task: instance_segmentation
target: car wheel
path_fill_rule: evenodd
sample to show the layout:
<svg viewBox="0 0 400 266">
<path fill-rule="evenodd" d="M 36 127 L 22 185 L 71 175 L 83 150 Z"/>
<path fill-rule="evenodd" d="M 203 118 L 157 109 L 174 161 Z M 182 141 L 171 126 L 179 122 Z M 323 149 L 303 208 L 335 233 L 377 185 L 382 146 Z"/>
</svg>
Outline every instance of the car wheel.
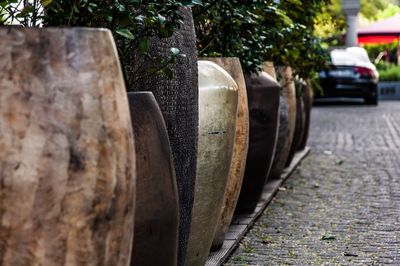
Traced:
<svg viewBox="0 0 400 266">
<path fill-rule="evenodd" d="M 378 105 L 378 100 L 377 96 L 368 96 L 370 97 L 366 97 L 364 98 L 365 104 L 370 105 Z"/>
</svg>

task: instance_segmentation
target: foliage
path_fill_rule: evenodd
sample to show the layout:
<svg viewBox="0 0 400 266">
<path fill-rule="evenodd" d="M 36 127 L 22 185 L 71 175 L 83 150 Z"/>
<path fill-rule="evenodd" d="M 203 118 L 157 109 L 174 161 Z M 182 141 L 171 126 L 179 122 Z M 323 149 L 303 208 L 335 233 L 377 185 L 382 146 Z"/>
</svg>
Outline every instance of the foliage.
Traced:
<svg viewBox="0 0 400 266">
<path fill-rule="evenodd" d="M 321 10 L 316 17 L 314 34 L 322 39 L 322 44 L 324 48 L 335 46 L 340 46 L 344 44 L 344 38 L 342 38 L 344 32 L 346 28 L 346 20 L 344 15 L 342 11 L 341 2 L 337 0 L 331 0 L 330 3 L 322 5 Z"/>
<path fill-rule="evenodd" d="M 380 69 L 379 71 L 380 77 L 380 81 L 400 81 L 400 66 L 392 64 L 390 65 L 386 65 L 386 69 Z"/>
<path fill-rule="evenodd" d="M 113 33 L 116 40 L 121 61 L 125 67 L 128 63 L 123 61 L 131 51 L 138 51 L 149 60 L 157 62 L 158 67 L 149 69 L 147 74 L 164 74 L 170 76 L 172 72 L 168 67 L 175 62 L 180 52 L 177 48 L 171 46 L 171 52 L 169 57 L 165 58 L 157 58 L 151 57 L 149 53 L 150 45 L 150 41 L 152 37 L 166 38 L 171 37 L 175 31 L 179 28 L 182 22 L 179 10 L 182 7 L 192 6 L 200 3 L 199 0 L 103 0 L 40 0 L 21 1 L 15 0 L 2 0 L 0 3 L 0 14 L 6 14 L 6 18 L 0 24 L 10 24 L 14 23 L 21 24 L 25 26 L 36 26 L 40 25 L 49 26 L 69 26 L 92 27 L 102 27 L 110 29 Z M 131 86 L 132 80 L 127 80 Z"/>
<path fill-rule="evenodd" d="M 267 20 L 282 21 L 282 24 L 286 20 L 290 21 L 282 11 L 278 9 L 276 4 L 272 1 L 254 0 L 231 0 L 229 1 L 219 0 L 213 1 L 204 1 L 204 5 L 194 8 L 195 25 L 198 41 L 198 47 L 199 55 L 204 56 L 235 56 L 240 58 L 245 72 L 249 73 L 259 71 L 261 65 L 264 61 L 264 56 L 268 48 L 268 39 L 273 39 L 281 36 L 274 27 L 263 26 Z"/>
<path fill-rule="evenodd" d="M 387 60 L 389 62 L 393 62 L 393 63 L 397 62 L 397 55 L 396 57 L 398 42 L 394 42 L 390 44 L 381 44 L 365 45 L 364 47 L 366 50 L 372 62 L 378 63 L 378 61 L 382 61 L 380 60 L 376 60 L 380 55 L 383 51 L 386 55 L 387 54 L 383 59 Z"/>
<path fill-rule="evenodd" d="M 400 7 L 398 4 L 396 5 L 392 3 L 390 3 L 385 9 L 381 10 L 378 11 L 375 16 L 377 20 L 379 20 L 389 18 L 395 15 L 400 13 Z"/>
<path fill-rule="evenodd" d="M 320 40 L 313 35 L 314 25 L 314 20 L 325 1 L 310 0 L 304 1 L 293 0 L 283 1 L 279 4 L 271 0 L 216 0 L 206 2 L 200 7 L 194 8 L 195 23 L 198 40 L 198 48 L 200 56 L 235 56 L 240 58 L 245 72 L 252 73 L 260 71 L 263 63 L 269 60 L 279 65 L 291 65 L 297 74 L 304 78 L 308 78 L 316 73 L 320 66 L 326 62 L 325 51 L 320 47 Z"/>
</svg>

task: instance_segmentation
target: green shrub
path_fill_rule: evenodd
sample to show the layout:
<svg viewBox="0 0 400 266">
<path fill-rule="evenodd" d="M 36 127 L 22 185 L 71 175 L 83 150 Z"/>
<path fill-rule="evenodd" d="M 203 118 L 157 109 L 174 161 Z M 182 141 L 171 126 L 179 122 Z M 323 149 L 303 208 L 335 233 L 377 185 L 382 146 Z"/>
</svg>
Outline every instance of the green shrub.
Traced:
<svg viewBox="0 0 400 266">
<path fill-rule="evenodd" d="M 400 81 L 400 66 L 393 65 L 384 70 L 379 70 L 380 77 L 380 81 Z"/>
<path fill-rule="evenodd" d="M 325 51 L 321 48 L 321 41 L 313 35 L 315 23 L 315 18 L 323 6 L 329 3 L 329 0 L 306 0 L 302 1 L 296 0 L 285 1 L 261 0 L 215 0 L 213 1 L 203 1 L 203 5 L 194 8 L 195 23 L 198 41 L 198 51 L 201 56 L 234 56 L 240 58 L 245 73 L 252 73 L 260 71 L 262 63 L 266 61 L 272 61 L 278 65 L 290 65 L 299 76 L 306 79 L 314 76 L 325 63 L 327 59 Z"/>
<path fill-rule="evenodd" d="M 149 56 L 150 42 L 152 37 L 166 38 L 171 37 L 183 22 L 179 12 L 180 7 L 190 7 L 202 3 L 198 0 L 73 0 L 1 0 L 0 5 L 0 25 L 18 24 L 28 27 L 51 26 L 94 27 L 107 28 L 111 30 L 116 41 L 121 62 L 124 67 L 130 63 L 124 61 L 133 51 L 137 51 L 148 61 L 153 61 L 157 67 L 143 71 L 146 73 L 136 73 L 138 77 L 154 74 L 158 74 L 170 76 L 170 66 L 175 63 L 176 57 L 180 55 L 180 51 L 174 47 L 170 47 L 171 53 L 165 58 L 156 58 Z M 128 87 L 132 87 L 133 81 L 127 80 Z"/>
</svg>

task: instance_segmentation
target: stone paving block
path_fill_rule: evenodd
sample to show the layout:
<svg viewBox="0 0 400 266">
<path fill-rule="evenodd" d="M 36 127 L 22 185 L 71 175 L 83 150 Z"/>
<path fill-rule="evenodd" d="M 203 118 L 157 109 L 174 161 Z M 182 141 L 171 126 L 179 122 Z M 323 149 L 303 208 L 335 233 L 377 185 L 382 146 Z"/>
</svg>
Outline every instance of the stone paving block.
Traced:
<svg viewBox="0 0 400 266">
<path fill-rule="evenodd" d="M 260 218 L 242 241 L 240 245 L 230 258 L 226 261 L 224 265 L 400 265 L 400 102 L 380 102 L 378 107 L 360 105 L 322 106 L 314 108 L 309 143 L 312 149 L 312 153 L 285 184 Z"/>
</svg>

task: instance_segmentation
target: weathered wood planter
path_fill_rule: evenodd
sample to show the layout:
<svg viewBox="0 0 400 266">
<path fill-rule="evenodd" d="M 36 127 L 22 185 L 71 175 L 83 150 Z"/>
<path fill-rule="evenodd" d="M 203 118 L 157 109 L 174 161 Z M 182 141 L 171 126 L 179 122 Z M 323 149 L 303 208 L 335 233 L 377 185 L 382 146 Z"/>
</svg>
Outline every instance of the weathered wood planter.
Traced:
<svg viewBox="0 0 400 266">
<path fill-rule="evenodd" d="M 298 150 L 304 150 L 306 147 L 309 134 L 310 125 L 311 117 L 311 112 L 313 104 L 313 90 L 310 81 L 306 82 L 306 85 L 303 96 L 304 105 L 305 113 L 305 123 L 303 135 L 301 140 L 300 141 L 299 145 Z"/>
<path fill-rule="evenodd" d="M 201 266 L 205 264 L 211 247 L 218 220 L 220 216 L 223 199 L 231 164 L 235 136 L 236 118 L 238 99 L 238 92 L 236 83 L 229 75 L 229 74 L 216 64 L 208 61 L 199 61 L 199 136 L 197 170 L 195 196 L 189 240 L 186 265 L 197 266 Z"/>
<path fill-rule="evenodd" d="M 296 81 L 296 91 L 297 89 L 296 96 L 296 119 L 295 130 L 292 144 L 290 148 L 289 155 L 285 166 L 288 167 L 291 163 L 300 144 L 301 139 L 303 138 L 305 125 L 305 113 L 303 96 L 302 96 L 304 92 L 305 84 L 299 81 Z"/>
<path fill-rule="evenodd" d="M 256 76 L 246 76 L 246 84 L 248 96 L 250 121 L 249 147 L 245 171 L 245 175 L 236 210 L 236 213 L 249 213 L 253 212 L 257 205 L 262 193 L 264 185 L 267 179 L 273 158 L 276 145 L 277 134 L 279 119 L 279 99 L 281 87 L 273 78 L 264 72 Z"/>
<path fill-rule="evenodd" d="M 265 63 L 264 61 L 263 67 L 263 71 L 270 75 L 272 78 L 276 80 L 277 79 L 276 75 L 275 66 L 274 68 L 274 63 L 270 61 L 266 61 Z"/>
<path fill-rule="evenodd" d="M 180 28 L 171 38 L 161 40 L 156 38 L 151 40 L 151 55 L 167 58 L 171 55 L 171 47 L 177 47 L 185 56 L 177 57 L 177 63 L 170 67 L 173 72 L 173 78 L 163 77 L 156 75 L 148 76 L 137 81 L 131 89 L 137 91 L 149 91 L 153 92 L 162 112 L 167 128 L 173 155 L 178 187 L 180 208 L 179 246 L 178 261 L 178 265 L 183 266 L 185 262 L 185 257 L 191 221 L 196 173 L 198 126 L 198 84 L 196 42 L 192 14 L 190 9 L 182 9 L 181 14 L 184 22 Z M 144 67 L 152 67 L 144 62 L 139 62 L 144 58 L 133 58 L 133 63 L 143 64 Z"/>
<path fill-rule="evenodd" d="M 179 207 L 175 172 L 172 159 L 172 155 L 166 128 L 161 112 L 155 99 L 151 92 L 130 92 L 128 95 L 132 120 L 133 130 L 135 138 L 136 161 L 137 173 L 137 180 L 135 216 L 135 232 L 133 244 L 133 249 L 131 265 L 155 265 L 176 266 L 177 262 L 178 246 Z"/>
<path fill-rule="evenodd" d="M 236 122 L 236 136 L 233 151 L 232 162 L 230 168 L 229 175 L 223 201 L 222 208 L 213 243 L 212 250 L 217 250 L 222 246 L 225 236 L 229 228 L 239 196 L 243 180 L 246 162 L 248 148 L 249 130 L 249 118 L 247 94 L 244 76 L 240 61 L 238 58 L 207 58 L 207 60 L 214 62 L 223 68 L 234 80 L 238 86 L 238 108 Z"/>
<path fill-rule="evenodd" d="M 271 171 L 270 170 L 269 178 L 274 179 L 279 179 L 282 173 L 288 158 L 291 146 L 293 141 L 296 121 L 296 92 L 293 78 L 292 71 L 290 67 L 283 67 L 279 69 L 281 78 L 281 82 L 282 88 L 281 94 L 284 98 L 287 110 L 287 125 L 281 123 L 281 127 L 286 127 L 286 135 L 284 143 L 280 143 L 276 150 L 274 159 Z M 279 130 L 282 132 L 284 130 Z M 284 139 L 282 137 L 280 140 Z"/>
<path fill-rule="evenodd" d="M 52 28 L 44 29 L 4 27 L 0 29 L 0 173 L 0 217 L 0 260 L 2 265 L 129 265 L 134 225 L 135 171 L 135 155 L 131 122 L 126 91 L 112 34 L 108 30 L 79 28 L 61 29 Z"/>
</svg>

